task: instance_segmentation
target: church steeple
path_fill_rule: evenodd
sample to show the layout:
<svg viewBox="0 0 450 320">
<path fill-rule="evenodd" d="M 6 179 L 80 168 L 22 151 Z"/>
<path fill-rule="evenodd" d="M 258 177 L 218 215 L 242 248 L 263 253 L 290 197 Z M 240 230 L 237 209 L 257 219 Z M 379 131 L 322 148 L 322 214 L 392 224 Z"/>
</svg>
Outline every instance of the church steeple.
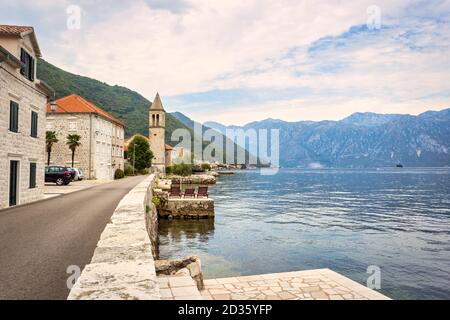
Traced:
<svg viewBox="0 0 450 320">
<path fill-rule="evenodd" d="M 159 93 L 157 93 L 152 104 L 150 108 L 150 110 L 160 110 L 164 111 L 164 110 L 160 97 Z"/>
<path fill-rule="evenodd" d="M 160 98 L 159 93 L 157 93 L 151 106 L 149 111 L 150 115 L 149 124 L 150 124 L 150 128 L 155 127 L 160 127 L 165 128 L 165 111 Z"/>
<path fill-rule="evenodd" d="M 157 93 L 152 104 L 149 109 L 149 137 L 150 147 L 154 155 L 154 158 L 152 162 L 153 165 L 164 171 L 165 163 L 165 129 L 166 113 L 163 106 L 159 93 Z"/>
</svg>

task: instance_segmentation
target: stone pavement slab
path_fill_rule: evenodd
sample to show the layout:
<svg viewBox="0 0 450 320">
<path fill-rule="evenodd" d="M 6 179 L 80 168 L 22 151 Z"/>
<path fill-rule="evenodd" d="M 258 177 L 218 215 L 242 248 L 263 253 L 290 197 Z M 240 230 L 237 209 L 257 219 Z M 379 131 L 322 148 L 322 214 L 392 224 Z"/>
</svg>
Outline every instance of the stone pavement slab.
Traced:
<svg viewBox="0 0 450 320">
<path fill-rule="evenodd" d="M 356 282 L 329 269 L 312 270 L 271 274 L 215 279 L 208 279 L 204 281 L 205 288 L 201 292 L 203 299 L 222 300 L 388 300 L 389 298 Z"/>
</svg>

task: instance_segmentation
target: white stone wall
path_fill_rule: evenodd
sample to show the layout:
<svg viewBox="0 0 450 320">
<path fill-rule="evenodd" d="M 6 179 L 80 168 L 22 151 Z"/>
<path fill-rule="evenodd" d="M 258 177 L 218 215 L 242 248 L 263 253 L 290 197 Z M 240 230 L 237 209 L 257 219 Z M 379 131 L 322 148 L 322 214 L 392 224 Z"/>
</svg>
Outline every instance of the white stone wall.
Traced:
<svg viewBox="0 0 450 320">
<path fill-rule="evenodd" d="M 151 220 L 146 219 L 147 206 L 151 210 L 155 210 L 151 198 L 152 186 L 155 176 L 151 175 L 129 192 L 120 202 L 111 218 L 111 222 L 105 228 L 96 247 L 91 263 L 86 265 L 75 285 L 70 292 L 67 300 L 159 300 L 161 296 L 156 274 L 154 258 L 152 252 L 152 246 L 146 226 Z"/>
<path fill-rule="evenodd" d="M 93 155 L 93 151 L 91 148 L 91 138 L 90 136 L 94 134 L 91 130 L 91 115 L 81 113 L 77 114 L 55 113 L 49 113 L 47 116 L 46 131 L 55 131 L 58 141 L 57 143 L 53 145 L 50 164 L 52 165 L 71 166 L 71 160 L 72 152 L 66 143 L 68 134 L 77 134 L 81 136 L 80 145 L 76 150 L 75 155 L 74 167 L 79 168 L 82 170 L 86 178 L 93 178 L 94 170 L 89 174 L 89 161 L 91 161 L 91 167 L 94 162 Z"/>
<path fill-rule="evenodd" d="M 118 169 L 124 170 L 124 127 L 116 123 L 113 123 L 113 127 L 112 148 L 112 155 L 113 170 L 114 172 L 117 168 Z"/>
<path fill-rule="evenodd" d="M 1 145 L 0 150 L 0 208 L 4 208 L 9 206 L 9 164 L 10 160 L 19 160 L 19 170 L 18 204 L 23 204 L 43 198 L 44 177 L 45 137 L 45 111 L 47 100 L 46 96 L 36 89 L 35 84 L 25 78 L 16 70 L 5 63 L 0 63 L 0 141 Z M 19 104 L 19 128 L 18 133 L 10 132 L 9 127 L 10 101 L 12 100 Z M 31 137 L 31 111 L 38 112 L 38 138 Z M 29 185 L 30 163 L 34 161 L 37 165 L 36 178 L 36 188 L 30 190 Z"/>
<path fill-rule="evenodd" d="M 111 122 L 106 120 L 101 117 L 95 117 L 93 123 L 95 130 L 94 142 L 95 148 L 94 162 L 95 178 L 102 180 L 108 180 L 113 179 L 114 172 L 112 166 L 112 146 L 113 126 Z"/>
</svg>

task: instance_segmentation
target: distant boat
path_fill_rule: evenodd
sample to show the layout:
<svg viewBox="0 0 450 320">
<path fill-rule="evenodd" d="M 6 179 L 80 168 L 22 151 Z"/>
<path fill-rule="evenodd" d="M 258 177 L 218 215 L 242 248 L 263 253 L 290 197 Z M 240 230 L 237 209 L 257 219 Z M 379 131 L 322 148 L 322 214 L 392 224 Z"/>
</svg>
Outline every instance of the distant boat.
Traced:
<svg viewBox="0 0 450 320">
<path fill-rule="evenodd" d="M 397 164 L 396 167 L 398 168 L 402 168 L 405 167 L 401 164 Z"/>
</svg>

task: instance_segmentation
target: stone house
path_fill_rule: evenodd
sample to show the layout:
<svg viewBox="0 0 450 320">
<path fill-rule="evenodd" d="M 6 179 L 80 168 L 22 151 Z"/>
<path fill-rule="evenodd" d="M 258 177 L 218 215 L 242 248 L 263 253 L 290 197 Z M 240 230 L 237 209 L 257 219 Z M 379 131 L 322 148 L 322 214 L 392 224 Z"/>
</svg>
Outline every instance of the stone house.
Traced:
<svg viewBox="0 0 450 320">
<path fill-rule="evenodd" d="M 116 169 L 124 170 L 124 133 L 125 127 L 124 123 L 94 104 L 77 95 L 73 94 L 55 101 L 56 110 L 52 111 L 50 105 L 47 106 L 47 120 L 46 131 L 55 131 L 59 141 L 52 148 L 50 164 L 67 166 L 71 166 L 71 157 L 72 153 L 66 143 L 68 134 L 78 134 L 81 138 L 80 142 L 81 144 L 77 149 L 75 155 L 74 167 L 81 169 L 84 173 L 85 177 L 89 179 L 112 180 Z"/>
<path fill-rule="evenodd" d="M 48 99 L 52 94 L 50 88 L 42 81 L 36 78 L 36 59 L 42 56 L 33 27 L 0 25 L 0 104 L 2 112 L 0 114 L 0 140 L 1 144 L 0 153 L 0 208 L 4 208 L 34 201 L 43 198 L 45 159 L 45 109 Z"/>
</svg>

